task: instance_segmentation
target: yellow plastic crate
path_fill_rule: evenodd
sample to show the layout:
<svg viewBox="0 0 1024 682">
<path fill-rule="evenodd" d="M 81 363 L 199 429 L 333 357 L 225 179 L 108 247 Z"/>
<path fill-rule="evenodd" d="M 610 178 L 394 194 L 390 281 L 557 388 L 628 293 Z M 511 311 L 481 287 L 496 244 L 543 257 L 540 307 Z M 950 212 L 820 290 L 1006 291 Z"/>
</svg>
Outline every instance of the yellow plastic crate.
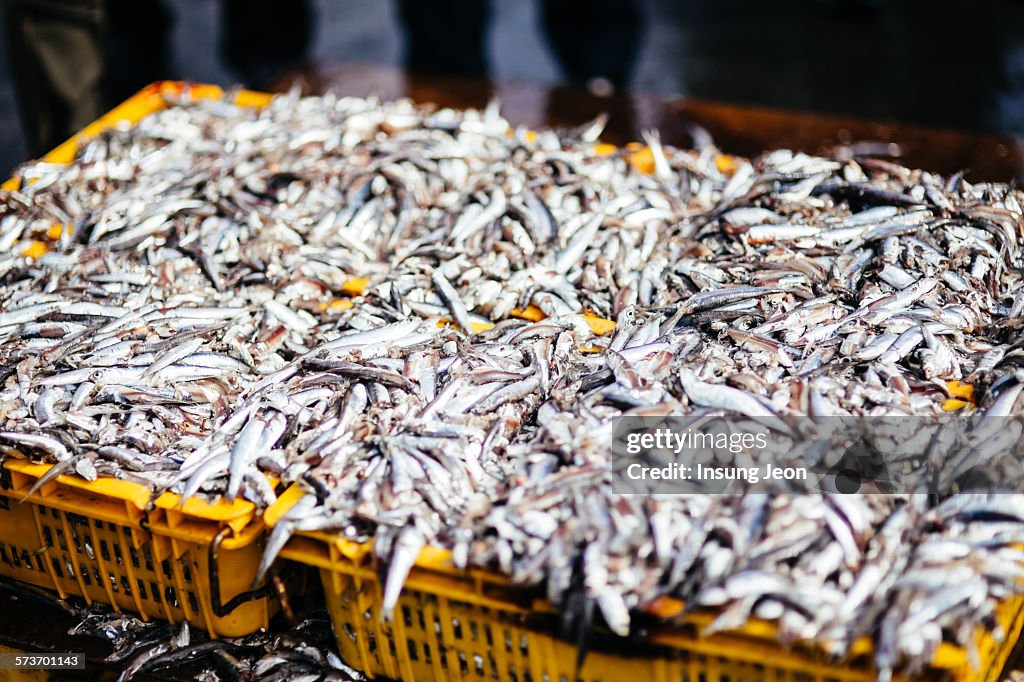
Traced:
<svg viewBox="0 0 1024 682">
<path fill-rule="evenodd" d="M 480 682 L 576 682 L 577 647 L 551 633 L 554 610 L 548 602 L 496 573 L 474 569 L 456 570 L 448 551 L 425 547 L 409 576 L 390 622 L 381 618 L 382 589 L 369 543 L 357 543 L 326 533 L 297 533 L 281 552 L 281 556 L 319 569 L 340 653 L 346 662 L 369 676 L 413 682 L 471 681 Z M 642 644 L 602 635 L 586 658 L 577 678 L 585 682 L 863 682 L 876 679 L 869 639 L 857 643 L 846 662 L 835 665 L 810 647 L 781 648 L 771 623 L 754 621 L 737 632 L 700 636 L 715 614 L 695 613 L 682 615 L 674 626 L 651 629 Z M 1001 642 L 979 630 L 976 642 L 982 665 L 975 671 L 966 651 L 946 643 L 941 646 L 926 678 L 962 682 L 997 682 L 1024 624 L 1024 597 L 1016 597 L 998 608 L 998 622 L 1005 634 Z M 272 527 L 303 493 L 294 487 L 263 515 Z"/>
<path fill-rule="evenodd" d="M 265 528 L 254 505 L 245 501 L 211 504 L 192 498 L 179 507 L 180 496 L 165 493 L 151 504 L 150 491 L 142 485 L 108 478 L 89 482 L 73 476 L 60 476 L 26 497 L 32 486 L 51 466 L 20 460 L 7 460 L 0 469 L 0 575 L 56 591 L 62 599 L 71 595 L 136 613 L 146 620 L 187 621 L 215 636 L 243 636 L 267 625 L 277 606 L 269 585 L 250 590 L 262 554 Z"/>
<path fill-rule="evenodd" d="M 0 575 L 56 591 L 62 598 L 72 595 L 139 614 L 144 619 L 162 619 L 177 623 L 185 620 L 215 636 L 242 636 L 266 626 L 278 603 L 270 597 L 270 586 L 250 590 L 262 552 L 265 528 L 253 504 L 241 501 L 211 505 L 194 498 L 180 507 L 177 495 L 165 494 L 153 501 L 147 487 L 110 478 L 89 482 L 73 476 L 60 476 L 26 498 L 33 484 L 50 469 L 50 465 L 9 458 L 0 469 Z M 167 107 L 167 96 L 189 91 L 193 98 L 220 98 L 225 93 L 215 86 L 167 81 L 149 85 L 42 158 L 49 163 L 71 163 L 80 142 L 112 127 L 135 124 L 146 116 Z M 261 107 L 271 100 L 269 94 L 240 91 L 235 102 L 245 106 Z M 3 189 L 18 189 L 22 180 L 16 176 L 2 184 Z M 40 255 L 46 250 L 46 244 L 32 244 L 32 250 Z"/>
</svg>

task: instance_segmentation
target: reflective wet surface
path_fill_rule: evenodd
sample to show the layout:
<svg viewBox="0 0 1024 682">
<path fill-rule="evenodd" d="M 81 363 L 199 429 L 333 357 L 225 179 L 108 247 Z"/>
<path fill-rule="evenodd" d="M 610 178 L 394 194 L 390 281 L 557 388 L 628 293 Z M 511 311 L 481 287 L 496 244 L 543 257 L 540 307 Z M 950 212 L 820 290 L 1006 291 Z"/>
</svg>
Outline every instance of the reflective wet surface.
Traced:
<svg viewBox="0 0 1024 682">
<path fill-rule="evenodd" d="M 604 112 L 610 115 L 604 139 L 617 144 L 641 139 L 642 130 L 659 129 L 665 142 L 677 145 L 690 145 L 694 124 L 706 130 L 726 152 L 751 156 L 767 149 L 790 148 L 816 153 L 841 144 L 859 143 L 857 151 L 884 155 L 896 153 L 903 164 L 948 174 L 967 169 L 969 180 L 1006 180 L 1024 177 L 1024 140 L 1006 135 L 960 131 L 910 124 L 875 122 L 861 118 L 652 93 L 617 94 L 603 98 L 573 87 L 517 84 L 465 77 L 410 75 L 402 69 L 362 64 L 321 66 L 292 74 L 274 85 L 282 91 L 299 82 L 308 93 L 329 91 L 351 95 L 377 94 L 385 98 L 410 96 L 418 102 L 457 107 L 484 107 L 493 96 L 500 100 L 503 113 L 513 124 L 535 127 L 544 125 L 579 126 Z"/>
</svg>

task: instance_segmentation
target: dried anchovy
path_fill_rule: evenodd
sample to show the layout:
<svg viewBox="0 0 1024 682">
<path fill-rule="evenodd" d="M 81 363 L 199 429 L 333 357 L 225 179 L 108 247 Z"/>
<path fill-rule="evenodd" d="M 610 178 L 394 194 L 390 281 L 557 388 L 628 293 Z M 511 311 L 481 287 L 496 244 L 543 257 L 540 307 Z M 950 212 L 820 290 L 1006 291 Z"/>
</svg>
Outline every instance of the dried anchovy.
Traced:
<svg viewBox="0 0 1024 682">
<path fill-rule="evenodd" d="M 1007 185 L 971 183 L 846 154 L 831 159 L 779 150 L 752 160 L 725 156 L 712 146 L 675 151 L 648 134 L 648 157 L 594 147 L 600 125 L 567 132 L 513 130 L 495 110 L 457 112 L 351 98 L 288 96 L 257 112 L 222 101 L 180 101 L 129 130 L 113 130 L 84 145 L 71 166 L 28 165 L 19 188 L 0 197 L 0 348 L 2 441 L 87 478 L 108 474 L 188 495 L 244 497 L 264 506 L 275 499 L 262 474 L 270 471 L 310 492 L 281 519 L 270 540 L 264 566 L 296 530 L 331 529 L 373 543 L 386 566 L 385 610 L 392 608 L 418 551 L 429 542 L 452 548 L 457 564 L 488 566 L 525 585 L 541 585 L 580 630 L 594 604 L 608 627 L 621 635 L 662 596 L 717 610 L 711 630 L 735 628 L 753 616 L 777 622 L 783 641 L 814 640 L 839 656 L 862 635 L 873 636 L 880 674 L 925 666 L 942 640 L 970 647 L 973 627 L 990 624 L 994 603 L 1014 590 L 1024 502 L 1018 496 L 953 497 L 936 504 L 918 495 L 690 496 L 631 498 L 612 496 L 609 480 L 610 419 L 628 414 L 939 415 L 950 398 L 947 381 L 971 382 L 985 415 L 1020 415 L 1019 327 L 1024 305 L 1021 192 Z M 598 336 L 582 312 L 616 320 L 614 332 Z M 352 292 L 353 275 L 369 280 L 351 308 L 338 301 Z M 532 305 L 546 317 L 531 323 L 512 315 Z"/>
</svg>

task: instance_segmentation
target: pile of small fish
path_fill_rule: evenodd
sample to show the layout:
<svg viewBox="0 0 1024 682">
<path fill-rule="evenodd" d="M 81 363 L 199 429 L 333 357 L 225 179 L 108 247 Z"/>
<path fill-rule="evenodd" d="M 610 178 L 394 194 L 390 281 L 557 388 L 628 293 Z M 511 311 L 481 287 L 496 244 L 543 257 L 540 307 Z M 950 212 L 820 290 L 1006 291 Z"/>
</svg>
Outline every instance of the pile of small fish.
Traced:
<svg viewBox="0 0 1024 682">
<path fill-rule="evenodd" d="M 752 160 L 724 155 L 708 141 L 691 150 L 666 149 L 652 132 L 640 151 L 599 144 L 601 122 L 562 132 L 514 129 L 492 108 L 462 112 L 356 98 L 281 96 L 261 111 L 186 97 L 129 129 L 111 130 L 84 144 L 71 166 L 36 163 L 20 169 L 20 188 L 0 194 L 0 438 L 11 454 L 28 453 L 55 463 L 50 475 L 113 476 L 184 494 L 273 503 L 267 472 L 309 491 L 274 527 L 263 568 L 296 530 L 332 530 L 373 543 L 385 572 L 384 607 L 392 610 L 420 549 L 429 543 L 451 548 L 456 564 L 492 567 L 524 585 L 542 585 L 577 634 L 589 630 L 595 608 L 609 629 L 624 636 L 666 596 L 720 612 L 711 629 L 737 628 L 753 616 L 776 622 L 783 641 L 815 641 L 839 657 L 860 637 L 873 636 L 880 675 L 923 667 L 943 640 L 971 647 L 974 627 L 994 627 L 994 604 L 1019 588 L 1024 499 L 1015 495 L 847 495 L 615 496 L 610 485 L 611 423 L 619 416 L 940 415 L 952 407 L 989 417 L 1016 416 L 1024 380 L 1019 339 L 1024 310 L 1024 193 L 1004 184 L 979 184 L 904 168 L 889 160 L 774 151 Z"/>
</svg>

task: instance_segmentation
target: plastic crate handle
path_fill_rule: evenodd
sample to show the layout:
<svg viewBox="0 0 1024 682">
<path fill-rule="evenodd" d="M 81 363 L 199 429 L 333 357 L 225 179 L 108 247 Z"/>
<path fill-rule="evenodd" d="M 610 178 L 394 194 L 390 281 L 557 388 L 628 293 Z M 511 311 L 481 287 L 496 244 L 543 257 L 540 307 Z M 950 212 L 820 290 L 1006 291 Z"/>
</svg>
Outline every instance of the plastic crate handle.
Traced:
<svg viewBox="0 0 1024 682">
<path fill-rule="evenodd" d="M 219 531 L 210 544 L 208 551 L 208 566 L 211 602 L 214 613 L 219 617 L 224 618 L 246 602 L 273 596 L 277 593 L 271 580 L 262 587 L 238 594 L 226 603 L 221 603 L 221 595 L 217 557 L 220 546 L 225 539 L 234 531 L 229 527 L 225 527 Z"/>
</svg>

